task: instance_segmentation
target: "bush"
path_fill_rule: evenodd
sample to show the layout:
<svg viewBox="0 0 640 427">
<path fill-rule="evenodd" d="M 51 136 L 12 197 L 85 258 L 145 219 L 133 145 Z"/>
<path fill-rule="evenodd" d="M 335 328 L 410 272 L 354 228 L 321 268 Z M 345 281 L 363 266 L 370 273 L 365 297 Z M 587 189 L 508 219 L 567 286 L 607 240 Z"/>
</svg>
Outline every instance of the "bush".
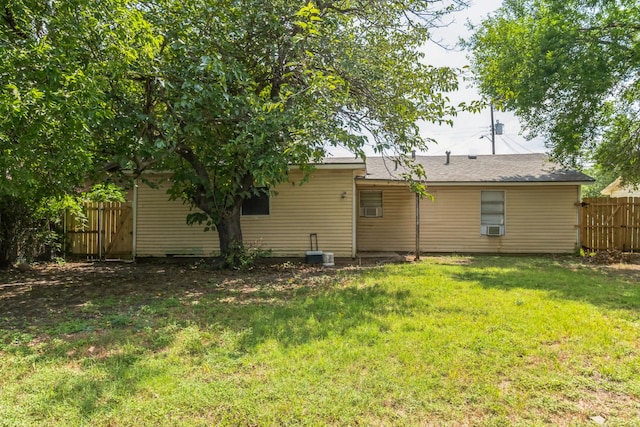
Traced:
<svg viewBox="0 0 640 427">
<path fill-rule="evenodd" d="M 20 254 L 22 256 L 26 249 L 34 246 L 36 230 L 39 228 L 37 222 L 33 217 L 33 212 L 26 202 L 15 197 L 9 196 L 0 196 L 0 268 L 7 268 L 15 262 Z"/>
<path fill-rule="evenodd" d="M 230 246 L 227 254 L 223 256 L 224 266 L 228 268 L 243 270 L 248 270 L 254 267 L 257 261 L 262 258 L 267 257 L 271 255 L 271 250 L 262 249 L 259 245 L 245 245 L 241 243 L 235 243 Z"/>
</svg>

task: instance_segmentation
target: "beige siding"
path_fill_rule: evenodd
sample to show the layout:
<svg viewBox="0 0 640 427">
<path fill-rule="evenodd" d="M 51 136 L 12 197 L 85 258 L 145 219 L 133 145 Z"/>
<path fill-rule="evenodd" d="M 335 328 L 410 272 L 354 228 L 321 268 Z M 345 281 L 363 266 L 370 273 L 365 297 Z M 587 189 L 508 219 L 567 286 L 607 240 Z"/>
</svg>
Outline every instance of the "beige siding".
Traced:
<svg viewBox="0 0 640 427">
<path fill-rule="evenodd" d="M 613 183 L 609 184 L 606 188 L 601 191 L 601 194 L 609 196 L 613 198 L 632 197 L 640 197 L 640 188 L 635 188 L 632 186 L 622 186 L 622 178 L 617 178 Z"/>
<path fill-rule="evenodd" d="M 382 190 L 383 196 L 383 216 L 375 218 L 357 217 L 357 251 L 415 251 L 415 194 L 411 193 L 407 186 L 382 186 L 358 185 L 358 191 Z M 357 210 L 359 214 L 359 204 Z"/>
<path fill-rule="evenodd" d="M 640 190 L 638 189 L 634 189 L 630 187 L 618 187 L 610 193 L 610 197 L 616 198 L 629 197 L 640 197 Z"/>
<path fill-rule="evenodd" d="M 421 252 L 475 252 L 498 253 L 561 253 L 574 251 L 577 240 L 577 210 L 578 190 L 576 186 L 528 185 L 524 186 L 484 187 L 429 187 L 435 198 L 434 202 L 426 199 L 421 200 Z M 389 250 L 409 252 L 415 251 L 415 196 L 405 187 L 385 187 L 384 192 L 384 218 L 358 218 L 357 250 L 362 251 L 374 251 Z M 505 235 L 501 237 L 488 237 L 480 234 L 480 194 L 481 190 L 505 190 Z M 359 186 L 357 190 L 372 189 L 370 186 Z"/>
<path fill-rule="evenodd" d="M 209 256 L 218 252 L 218 243 L 217 234 L 210 232 L 203 232 L 203 227 L 198 225 L 190 226 L 186 224 L 186 216 L 190 212 L 188 206 L 179 201 L 169 201 L 166 192 L 169 185 L 167 178 L 162 179 L 155 177 L 149 179 L 157 184 L 159 188 L 153 188 L 143 183 L 139 184 L 137 192 L 136 227 L 136 256 L 195 255 Z"/>
<path fill-rule="evenodd" d="M 245 243 L 272 250 L 274 256 L 303 256 L 310 246 L 309 237 L 310 233 L 317 233 L 320 251 L 333 252 L 336 257 L 352 256 L 352 237 L 353 169 L 318 169 L 308 183 L 297 185 L 302 175 L 297 171 L 290 171 L 290 178 L 293 183 L 284 183 L 273 189 L 278 193 L 270 198 L 270 216 L 242 217 L 242 230 Z M 153 189 L 143 184 L 138 188 L 137 227 L 137 256 L 194 255 L 208 256 L 217 254 L 219 250 L 217 232 L 204 232 L 202 225 L 187 226 L 185 220 L 190 209 L 179 201 L 168 201 L 166 190 L 168 183 L 166 179 L 160 189 Z"/>
</svg>

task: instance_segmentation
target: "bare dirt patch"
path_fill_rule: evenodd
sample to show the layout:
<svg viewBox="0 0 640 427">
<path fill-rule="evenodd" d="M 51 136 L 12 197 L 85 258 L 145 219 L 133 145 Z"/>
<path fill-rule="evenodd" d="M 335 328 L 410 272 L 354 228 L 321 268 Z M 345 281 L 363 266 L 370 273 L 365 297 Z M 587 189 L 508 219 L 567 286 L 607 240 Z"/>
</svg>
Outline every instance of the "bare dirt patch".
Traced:
<svg viewBox="0 0 640 427">
<path fill-rule="evenodd" d="M 333 282 L 342 271 L 362 268 L 355 262 L 337 262 L 335 267 L 328 268 L 321 265 L 308 265 L 301 262 L 280 259 L 262 263 L 248 271 L 222 270 L 211 268 L 206 260 L 180 259 L 165 259 L 133 263 L 115 262 L 70 262 L 62 265 L 52 264 L 42 264 L 25 271 L 14 269 L 0 272 L 0 328 L 11 329 L 21 329 L 54 324 L 63 320 L 92 317 L 91 307 L 94 302 L 100 301 L 100 315 L 121 312 L 124 306 L 140 306 L 150 301 L 170 297 L 188 300 L 194 300 L 205 294 L 218 293 L 220 298 L 238 304 L 255 302 L 256 295 L 266 288 L 273 294 L 286 298 L 286 294 L 302 286 L 318 286 Z M 373 260 L 368 262 L 369 267 L 376 264 Z"/>
<path fill-rule="evenodd" d="M 279 259 L 270 259 L 247 271 L 220 270 L 212 268 L 208 260 L 175 258 L 167 259 L 142 260 L 136 263 L 114 262 L 69 262 L 65 264 L 38 264 L 27 270 L 12 269 L 0 272 L 0 329 L 22 330 L 55 324 L 59 322 L 94 317 L 92 306 L 99 301 L 100 316 L 121 313 L 128 308 L 132 310 L 159 299 L 170 298 L 197 303 L 200 297 L 213 295 L 217 301 L 233 304 L 267 303 L 271 300 L 285 300 L 300 288 L 318 288 L 342 279 L 344 273 L 375 267 L 390 261 L 386 259 L 366 258 L 359 260 L 337 259 L 335 268 L 304 264 L 301 260 Z M 582 264 L 573 258 L 567 261 L 567 268 L 588 268 L 633 282 L 640 282 L 640 264 L 630 263 L 602 265 Z M 472 262 L 468 257 L 452 258 L 439 256 L 434 258 L 440 262 L 466 265 Z"/>
</svg>

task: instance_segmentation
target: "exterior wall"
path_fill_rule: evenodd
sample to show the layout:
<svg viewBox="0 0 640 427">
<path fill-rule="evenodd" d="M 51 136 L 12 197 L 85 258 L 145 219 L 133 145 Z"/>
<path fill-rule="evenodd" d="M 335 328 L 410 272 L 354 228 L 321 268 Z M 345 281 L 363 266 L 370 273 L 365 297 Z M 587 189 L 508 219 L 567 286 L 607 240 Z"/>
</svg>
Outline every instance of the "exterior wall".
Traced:
<svg viewBox="0 0 640 427">
<path fill-rule="evenodd" d="M 241 223 L 245 243 L 274 251 L 273 256 L 304 256 L 306 251 L 310 249 L 310 233 L 317 233 L 320 250 L 333 253 L 337 257 L 352 256 L 353 224 L 352 214 L 354 169 L 318 169 L 307 183 L 300 185 L 301 173 L 294 170 L 290 172 L 290 183 L 284 183 L 273 189 L 277 193 L 270 196 L 270 216 L 243 216 Z M 190 209 L 180 201 L 169 201 L 166 192 L 168 182 L 165 176 L 158 190 L 141 183 L 137 193 L 136 256 L 194 255 L 199 256 L 210 256 L 220 253 L 217 232 L 204 232 L 201 225 L 186 226 L 186 217 Z"/>
<path fill-rule="evenodd" d="M 616 180 L 601 191 L 601 194 L 614 198 L 631 197 L 640 197 L 640 188 L 635 188 L 632 186 L 622 186 L 622 180 L 619 176 Z"/>
<path fill-rule="evenodd" d="M 610 197 L 616 198 L 627 197 L 640 197 L 640 189 L 635 189 L 628 187 L 618 187 L 610 192 Z"/>
<path fill-rule="evenodd" d="M 577 215 L 578 187 L 574 185 L 535 185 L 501 186 L 429 187 L 429 191 L 435 198 L 434 202 L 424 198 L 420 201 L 421 221 L 420 234 L 420 252 L 518 253 L 565 253 L 574 251 L 577 244 Z M 383 189 L 383 218 L 357 218 L 357 251 L 388 251 L 415 252 L 415 195 L 409 192 L 408 187 L 390 186 L 372 186 L 363 184 L 358 186 L 358 190 Z M 480 194 L 481 190 L 505 190 L 505 235 L 500 237 L 480 235 Z"/>
<path fill-rule="evenodd" d="M 357 194 L 361 191 L 382 190 L 383 216 L 375 218 L 368 218 L 359 216 L 359 195 L 357 201 L 357 219 L 356 223 L 357 237 L 357 251 L 403 251 L 410 252 L 415 251 L 415 194 L 409 191 L 408 186 L 402 185 L 395 186 L 387 185 L 358 185 L 357 187 Z"/>
</svg>

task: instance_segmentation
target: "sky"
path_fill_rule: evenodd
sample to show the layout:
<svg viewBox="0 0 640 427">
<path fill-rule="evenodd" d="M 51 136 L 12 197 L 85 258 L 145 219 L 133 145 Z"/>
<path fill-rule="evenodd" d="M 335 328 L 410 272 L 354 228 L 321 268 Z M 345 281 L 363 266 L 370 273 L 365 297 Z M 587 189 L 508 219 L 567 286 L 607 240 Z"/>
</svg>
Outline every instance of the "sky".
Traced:
<svg viewBox="0 0 640 427">
<path fill-rule="evenodd" d="M 431 146 L 425 155 L 443 155 L 448 150 L 457 155 L 478 154 L 491 154 L 491 116 L 489 108 L 477 114 L 463 113 L 454 118 L 454 126 L 421 125 L 421 135 L 437 139 L 438 144 Z M 478 24 L 489 14 L 500 7 L 502 0 L 471 0 L 469 8 L 451 17 L 452 22 L 446 27 L 435 30 L 433 38 L 446 46 L 455 46 L 460 38 L 466 38 L 471 35 L 466 23 Z M 504 134 L 495 136 L 495 146 L 496 154 L 545 152 L 544 142 L 539 139 L 529 141 L 520 134 L 521 125 L 513 113 L 494 111 L 494 120 L 504 124 Z M 468 64 L 468 53 L 456 48 L 447 50 L 433 44 L 426 47 L 426 61 L 432 65 L 461 67 Z M 480 95 L 475 87 L 469 87 L 470 83 L 463 82 L 457 93 L 448 94 L 454 103 L 479 99 Z"/>
<path fill-rule="evenodd" d="M 428 151 L 419 153 L 423 155 L 445 155 L 445 151 L 451 151 L 453 155 L 484 154 L 491 154 L 491 125 L 490 112 L 488 108 L 478 114 L 462 113 L 455 117 L 453 127 L 447 125 L 421 124 L 421 136 L 436 139 L 437 144 L 431 144 Z M 468 64 L 468 54 L 455 46 L 460 38 L 466 38 L 471 35 L 466 23 L 478 24 L 489 14 L 500 7 L 502 0 L 471 0 L 469 8 L 451 15 L 447 26 L 433 30 L 433 39 L 438 42 L 425 46 L 425 62 L 431 65 L 461 67 Z M 528 140 L 521 135 L 521 126 L 515 115 L 509 112 L 495 112 L 494 120 L 504 124 L 504 134 L 495 136 L 495 146 L 496 154 L 531 153 L 545 152 L 544 142 L 540 139 Z M 447 94 L 454 105 L 463 101 L 467 102 L 481 98 L 476 88 L 469 87 L 470 83 L 463 82 L 457 92 Z M 346 155 L 342 151 L 333 155 Z M 438 45 L 449 46 L 448 50 Z"/>
</svg>

